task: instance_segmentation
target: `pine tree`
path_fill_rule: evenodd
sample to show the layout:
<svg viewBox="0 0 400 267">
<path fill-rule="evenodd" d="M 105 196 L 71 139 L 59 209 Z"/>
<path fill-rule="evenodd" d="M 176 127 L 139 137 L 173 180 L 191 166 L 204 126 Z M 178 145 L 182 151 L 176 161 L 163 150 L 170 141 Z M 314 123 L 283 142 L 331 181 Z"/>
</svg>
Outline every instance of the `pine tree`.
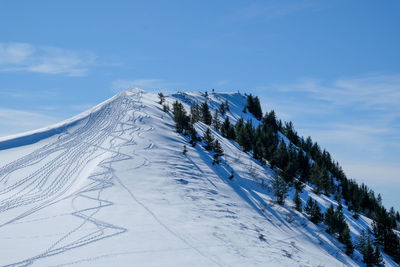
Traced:
<svg viewBox="0 0 400 267">
<path fill-rule="evenodd" d="M 382 256 L 378 247 L 376 245 L 373 258 L 374 260 L 374 265 L 377 266 L 384 266 L 384 264 Z"/>
<path fill-rule="evenodd" d="M 250 122 L 247 122 L 245 125 L 243 118 L 239 119 L 235 127 L 236 127 L 236 140 L 238 143 L 242 148 L 244 152 L 246 152 L 250 151 L 252 147 L 252 143 L 251 141 L 254 134 L 252 133 L 253 129 Z"/>
<path fill-rule="evenodd" d="M 283 205 L 285 201 L 287 194 L 289 188 L 287 184 L 280 176 L 281 175 L 275 175 L 273 182 L 273 186 L 274 194 L 277 200 L 277 203 L 281 205 Z"/>
<path fill-rule="evenodd" d="M 296 190 L 293 200 L 295 205 L 295 209 L 300 212 L 302 212 L 302 205 L 301 200 L 299 196 L 299 192 L 300 191 Z"/>
<path fill-rule="evenodd" d="M 209 107 L 207 101 L 201 105 L 201 118 L 203 122 L 207 125 L 211 125 L 212 119 L 212 115 L 211 115 Z"/>
<path fill-rule="evenodd" d="M 217 130 L 219 130 L 221 126 L 221 124 L 218 117 L 218 112 L 219 111 L 215 110 L 214 115 L 212 119 L 212 123 L 213 127 Z"/>
<path fill-rule="evenodd" d="M 184 145 L 183 152 L 184 155 L 188 154 L 187 153 L 187 149 L 186 145 Z"/>
<path fill-rule="evenodd" d="M 205 149 L 208 150 L 212 150 L 213 148 L 214 143 L 214 139 L 209 128 L 208 127 L 204 133 L 203 138 L 203 139 L 206 144 Z"/>
<path fill-rule="evenodd" d="M 221 103 L 219 109 L 220 114 L 223 116 L 225 116 L 226 112 L 225 103 Z"/>
<path fill-rule="evenodd" d="M 170 109 L 168 104 L 163 104 L 163 111 L 166 113 L 168 113 Z"/>
<path fill-rule="evenodd" d="M 246 109 L 251 113 L 259 120 L 263 119 L 262 118 L 262 111 L 259 99 L 256 95 L 256 97 L 253 97 L 251 94 L 247 96 L 247 103 L 243 111 L 244 113 Z"/>
<path fill-rule="evenodd" d="M 316 224 L 320 223 L 323 219 L 323 215 L 321 212 L 321 210 L 317 202 L 315 201 L 310 197 L 309 198 L 304 209 L 304 210 L 309 216 L 310 221 L 311 221 Z"/>
<path fill-rule="evenodd" d="M 313 199 L 310 197 L 309 197 L 306 203 L 306 205 L 304 209 L 305 212 L 310 215 L 313 207 Z"/>
<path fill-rule="evenodd" d="M 225 102 L 225 104 L 224 104 L 226 111 L 230 111 L 229 103 L 226 99 Z"/>
<path fill-rule="evenodd" d="M 324 217 L 324 223 L 326 224 L 327 228 L 327 232 L 331 234 L 333 234 L 335 230 L 335 215 L 334 206 L 331 204 L 329 208 L 326 211 Z"/>
<path fill-rule="evenodd" d="M 186 112 L 181 102 L 175 101 L 173 105 L 173 108 L 174 120 L 176 124 L 176 129 L 178 133 L 182 133 L 184 131 L 182 130 L 188 129 L 190 119 L 186 114 Z"/>
<path fill-rule="evenodd" d="M 343 208 L 340 202 L 339 203 L 338 207 L 335 212 L 335 217 L 334 232 L 339 233 L 339 234 L 343 231 L 347 224 L 346 225 L 345 218 L 343 212 Z"/>
<path fill-rule="evenodd" d="M 349 227 L 348 226 L 346 223 L 345 226 L 342 232 L 340 232 L 338 240 L 345 245 L 346 250 L 346 254 L 348 255 L 352 255 L 354 250 L 354 248 L 352 244 Z"/>
<path fill-rule="evenodd" d="M 193 123 L 194 123 L 198 122 L 201 118 L 200 106 L 196 103 L 192 106 L 191 107 L 191 119 Z"/>
<path fill-rule="evenodd" d="M 194 124 L 190 124 L 190 126 L 188 130 L 187 131 L 189 138 L 191 139 L 189 143 L 193 146 L 191 147 L 195 147 L 197 142 L 200 141 L 199 136 L 198 138 L 197 133 L 193 125 Z"/>
<path fill-rule="evenodd" d="M 315 224 L 316 224 L 320 223 L 323 219 L 323 215 L 319 206 L 316 201 L 314 201 L 313 206 L 311 210 L 310 220 Z"/>
<path fill-rule="evenodd" d="M 257 160 L 262 164 L 266 163 L 265 162 L 263 159 L 263 155 L 264 155 L 262 142 L 258 139 L 255 144 L 253 150 L 253 158 Z"/>
<path fill-rule="evenodd" d="M 369 238 L 362 252 L 363 256 L 363 261 L 366 265 L 367 267 L 371 267 L 373 266 L 375 261 L 374 258 L 374 251 L 370 240 Z"/>
<path fill-rule="evenodd" d="M 160 99 L 158 103 L 161 105 L 164 103 L 165 99 L 165 97 L 161 91 L 159 94 L 158 92 L 158 95 L 159 99 Z"/>
<path fill-rule="evenodd" d="M 220 162 L 220 157 L 223 156 L 223 150 L 221 145 L 219 141 L 216 139 L 214 143 L 214 148 L 213 148 L 215 153 L 213 157 L 213 165 L 215 164 L 219 164 Z"/>
</svg>

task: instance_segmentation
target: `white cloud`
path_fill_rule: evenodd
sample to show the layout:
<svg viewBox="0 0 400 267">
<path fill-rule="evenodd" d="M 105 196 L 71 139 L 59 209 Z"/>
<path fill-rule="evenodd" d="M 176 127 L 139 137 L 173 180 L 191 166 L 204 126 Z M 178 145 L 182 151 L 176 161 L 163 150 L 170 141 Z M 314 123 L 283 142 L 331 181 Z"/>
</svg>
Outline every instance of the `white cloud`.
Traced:
<svg viewBox="0 0 400 267">
<path fill-rule="evenodd" d="M 0 63 L 1 65 L 10 64 L 20 64 L 27 60 L 34 52 L 35 50 L 33 47 L 27 44 L 21 43 L 14 43 L 8 44 L 0 43 Z"/>
<path fill-rule="evenodd" d="M 280 85 L 274 85 L 270 87 L 277 89 L 282 92 L 303 92 L 309 94 L 312 98 L 325 101 L 332 104 L 341 106 L 350 105 L 357 105 L 363 108 L 371 108 L 379 110 L 391 110 L 395 112 L 399 115 L 400 109 L 400 79 L 400 74 L 386 75 L 373 74 L 352 78 L 345 78 L 337 79 L 331 82 L 324 82 L 319 80 L 311 79 L 304 80 L 294 84 Z"/>
<path fill-rule="evenodd" d="M 88 71 L 88 67 L 94 63 L 96 57 L 90 53 L 79 53 L 63 49 L 53 47 L 41 46 L 35 46 L 25 43 L 0 43 L 0 71 L 6 72 L 15 71 L 23 71 L 50 74 L 57 74 L 71 76 L 86 76 Z"/>
<path fill-rule="evenodd" d="M 5 136 L 15 134 L 22 132 L 33 130 L 40 128 L 57 123 L 60 120 L 57 118 L 42 114 L 38 112 L 14 109 L 0 108 L 0 136 Z"/>
</svg>

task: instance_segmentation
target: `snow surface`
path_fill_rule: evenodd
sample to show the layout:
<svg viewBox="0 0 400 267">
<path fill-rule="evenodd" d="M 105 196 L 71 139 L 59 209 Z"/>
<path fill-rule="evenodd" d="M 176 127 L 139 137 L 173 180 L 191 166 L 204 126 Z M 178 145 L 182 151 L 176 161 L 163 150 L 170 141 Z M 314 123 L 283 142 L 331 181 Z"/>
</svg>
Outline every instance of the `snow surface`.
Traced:
<svg viewBox="0 0 400 267">
<path fill-rule="evenodd" d="M 172 115 L 163 112 L 156 95 L 137 89 L 132 89 L 121 93 L 90 110 L 60 124 L 16 136 L 0 138 L 0 266 L 254 266 L 357 266 L 362 264 L 360 255 L 357 251 L 352 259 L 343 253 L 343 246 L 324 231 L 323 227 L 314 225 L 302 214 L 294 210 L 289 196 L 284 207 L 276 205 L 272 196 L 271 179 L 273 172 L 242 152 L 236 144 L 223 138 L 216 130 L 213 135 L 220 141 L 225 153 L 221 165 L 212 165 L 212 155 L 199 144 L 193 148 L 182 135 L 176 133 Z M 228 99 L 231 110 L 226 114 L 234 121 L 241 117 L 258 122 L 251 114 L 241 112 L 247 99 L 239 93 L 211 94 L 208 100 L 212 109 L 218 108 L 219 104 Z M 354 239 L 361 230 L 370 228 L 371 221 L 363 215 L 356 221 L 345 208 L 345 214 Z M 167 96 L 167 102 L 181 100 L 189 111 L 189 104 L 207 100 L 201 93 L 178 94 Z M 323 210 L 336 201 L 324 196 L 315 196 L 307 185 L 301 197 L 304 204 L 310 194 L 318 201 Z M 196 123 L 199 134 L 207 128 L 203 123 Z M 386 266 L 396 265 L 384 254 Z M 182 152 L 184 144 L 188 150 L 186 156 Z M 235 176 L 233 180 L 228 179 L 232 171 Z"/>
</svg>

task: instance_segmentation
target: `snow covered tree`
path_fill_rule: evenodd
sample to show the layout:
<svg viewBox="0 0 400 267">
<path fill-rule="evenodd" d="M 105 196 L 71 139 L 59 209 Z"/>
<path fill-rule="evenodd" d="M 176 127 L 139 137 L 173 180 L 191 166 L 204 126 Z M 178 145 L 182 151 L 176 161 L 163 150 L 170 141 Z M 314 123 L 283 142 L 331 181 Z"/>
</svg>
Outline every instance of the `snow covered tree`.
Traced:
<svg viewBox="0 0 400 267">
<path fill-rule="evenodd" d="M 206 144 L 205 149 L 208 150 L 212 150 L 214 145 L 214 139 L 209 128 L 208 127 L 204 133 L 203 138 L 203 139 Z"/>
<path fill-rule="evenodd" d="M 285 199 L 287 195 L 288 191 L 289 188 L 287 184 L 280 176 L 281 175 L 275 175 L 273 181 L 273 185 L 274 195 L 276 198 L 278 204 L 283 205 L 284 205 Z"/>
</svg>

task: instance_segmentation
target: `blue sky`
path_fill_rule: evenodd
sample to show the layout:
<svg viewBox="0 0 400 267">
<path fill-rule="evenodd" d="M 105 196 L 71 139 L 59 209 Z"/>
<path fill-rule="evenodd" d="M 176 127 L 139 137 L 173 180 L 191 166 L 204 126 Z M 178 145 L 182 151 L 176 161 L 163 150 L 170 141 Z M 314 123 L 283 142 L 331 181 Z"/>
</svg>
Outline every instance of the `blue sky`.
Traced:
<svg viewBox="0 0 400 267">
<path fill-rule="evenodd" d="M 349 1 L 345 0 L 319 1 L 82 1 L 18 1 L 0 0 L 0 137 L 44 126 L 72 116 L 112 96 L 119 90 L 133 86 L 156 92 L 172 92 L 178 90 L 206 90 L 250 92 L 261 96 L 264 110 L 275 109 L 282 120 L 292 120 L 300 135 L 310 135 L 339 161 L 350 178 L 365 182 L 383 195 L 384 203 L 400 210 L 400 79 L 400 1 Z"/>
</svg>

